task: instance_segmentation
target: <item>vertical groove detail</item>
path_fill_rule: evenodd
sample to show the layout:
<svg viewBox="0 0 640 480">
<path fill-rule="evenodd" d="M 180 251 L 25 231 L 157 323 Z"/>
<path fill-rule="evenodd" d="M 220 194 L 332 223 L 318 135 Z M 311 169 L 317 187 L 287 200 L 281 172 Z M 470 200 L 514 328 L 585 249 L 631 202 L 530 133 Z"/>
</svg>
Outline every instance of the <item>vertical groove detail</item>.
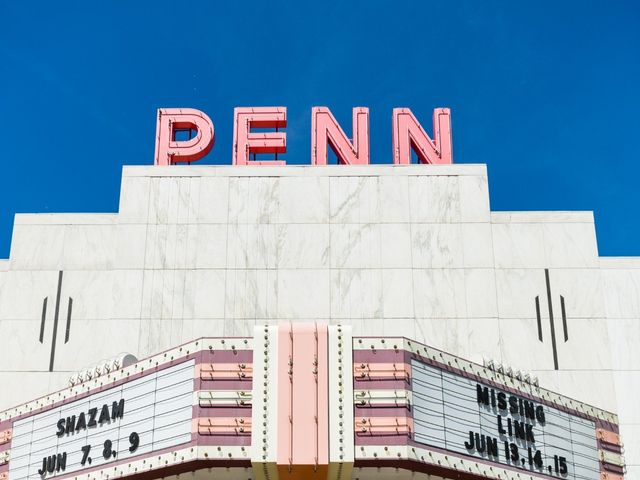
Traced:
<svg viewBox="0 0 640 480">
<path fill-rule="evenodd" d="M 565 305 L 564 298 L 561 294 L 560 298 L 561 302 L 561 310 L 563 323 L 564 337 L 564 341 L 567 342 L 568 340 L 568 331 L 566 314 L 565 309 Z"/>
<path fill-rule="evenodd" d="M 39 341 L 41 343 L 43 343 L 44 335 L 44 331 L 46 319 L 46 315 L 47 303 L 48 297 L 45 297 L 43 301 L 42 311 L 41 324 L 40 330 Z"/>
<path fill-rule="evenodd" d="M 70 328 L 71 318 L 72 312 L 73 300 L 70 296 L 69 298 L 67 312 L 67 318 L 65 334 L 65 344 L 68 343 L 70 335 Z"/>
<path fill-rule="evenodd" d="M 59 317 L 59 312 L 61 292 L 61 288 L 63 275 L 63 271 L 59 271 L 59 276 L 58 281 L 56 301 L 54 317 L 54 321 L 52 341 L 51 351 L 50 358 L 49 371 L 52 372 L 54 364 L 56 342 L 58 321 Z"/>
<path fill-rule="evenodd" d="M 538 338 L 540 342 L 543 342 L 542 326 L 541 321 L 540 307 L 539 300 L 539 296 L 536 296 L 535 298 L 536 314 L 537 318 Z"/>
<path fill-rule="evenodd" d="M 549 274 L 549 269 L 545 269 L 545 276 L 547 293 L 548 305 L 550 321 L 551 333 L 552 345 L 554 361 L 554 369 L 559 370 L 558 363 L 557 348 L 556 344 L 555 329 L 553 313 L 552 301 Z"/>
</svg>

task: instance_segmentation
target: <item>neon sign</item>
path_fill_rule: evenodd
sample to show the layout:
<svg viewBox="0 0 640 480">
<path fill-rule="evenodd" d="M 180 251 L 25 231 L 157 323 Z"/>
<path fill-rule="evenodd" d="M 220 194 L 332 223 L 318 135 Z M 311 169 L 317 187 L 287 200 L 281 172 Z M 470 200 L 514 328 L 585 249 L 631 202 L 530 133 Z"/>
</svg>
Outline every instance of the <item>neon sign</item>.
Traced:
<svg viewBox="0 0 640 480">
<path fill-rule="evenodd" d="M 287 127 L 287 107 L 239 107 L 234 109 L 233 165 L 283 165 L 287 162 L 276 157 L 286 152 L 286 132 L 281 130 Z M 171 108 L 158 110 L 154 165 L 169 165 L 194 162 L 201 159 L 212 150 L 215 140 L 215 129 L 212 121 L 204 112 L 194 109 Z M 410 164 L 413 150 L 421 164 L 452 164 L 452 148 L 450 108 L 435 108 L 433 115 L 433 139 L 429 137 L 409 108 L 394 108 L 392 115 L 393 164 Z M 339 164 L 354 165 L 365 165 L 370 163 L 369 139 L 369 109 L 365 107 L 353 108 L 352 139 L 349 139 L 340 125 L 327 107 L 313 107 L 311 112 L 312 120 L 311 145 L 311 165 L 327 165 L 329 148 L 333 151 Z M 189 139 L 177 140 L 176 133 L 183 130 L 189 132 Z M 257 160 L 255 154 L 273 154 L 275 159 Z"/>
</svg>

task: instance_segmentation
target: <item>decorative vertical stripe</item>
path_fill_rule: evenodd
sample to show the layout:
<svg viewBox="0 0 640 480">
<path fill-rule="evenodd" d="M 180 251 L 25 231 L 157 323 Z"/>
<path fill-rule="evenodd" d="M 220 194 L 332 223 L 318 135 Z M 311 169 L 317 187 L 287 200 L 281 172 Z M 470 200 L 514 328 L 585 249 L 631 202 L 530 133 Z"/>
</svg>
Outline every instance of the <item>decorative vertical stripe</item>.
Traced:
<svg viewBox="0 0 640 480">
<path fill-rule="evenodd" d="M 543 342 L 542 326 L 541 322 L 541 318 L 539 300 L 539 296 L 536 296 L 535 299 L 536 312 L 537 322 L 538 334 L 538 338 L 540 342 Z"/>
<path fill-rule="evenodd" d="M 50 357 L 49 370 L 51 372 L 53 371 L 56 343 L 58 322 L 59 316 L 59 312 L 63 271 L 59 271 L 57 291 L 55 308 L 54 319 L 53 332 Z"/>
<path fill-rule="evenodd" d="M 48 297 L 45 297 L 43 301 L 40 332 L 39 339 L 39 343 L 43 343 L 44 335 L 44 331 L 46 318 L 46 314 Z"/>
<path fill-rule="evenodd" d="M 568 340 L 568 334 L 567 321 L 565 309 L 565 303 L 564 298 L 561 294 L 560 298 L 561 302 L 561 310 L 563 323 L 564 337 L 564 341 L 567 342 Z"/>
</svg>

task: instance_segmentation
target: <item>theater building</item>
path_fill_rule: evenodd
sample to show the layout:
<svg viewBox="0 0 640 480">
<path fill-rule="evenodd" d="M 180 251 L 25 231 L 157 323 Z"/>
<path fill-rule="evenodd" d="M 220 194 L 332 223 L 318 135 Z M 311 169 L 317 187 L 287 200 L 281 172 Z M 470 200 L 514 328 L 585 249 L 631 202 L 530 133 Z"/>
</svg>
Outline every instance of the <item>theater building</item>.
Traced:
<svg viewBox="0 0 640 480">
<path fill-rule="evenodd" d="M 454 164 L 442 138 L 433 141 L 443 162 L 429 161 L 430 152 L 417 154 L 422 163 L 374 165 L 362 160 L 363 146 L 336 153 L 341 164 L 293 166 L 252 160 L 252 134 L 235 138 L 250 145 L 227 166 L 177 165 L 176 138 L 156 148 L 156 165 L 123 167 L 119 212 L 111 214 L 17 214 L 9 259 L 0 261 L 0 480 L 141 478 L 308 479 L 603 479 L 640 479 L 640 259 L 599 257 L 592 212 L 491 212 L 485 164 Z M 320 108 L 314 111 L 313 156 L 346 145 L 332 125 L 333 117 Z M 394 112 L 400 155 L 403 133 L 409 132 L 408 148 L 419 149 L 420 141 Z M 207 153 L 205 124 L 185 122 L 199 134 L 189 145 Z M 253 127 L 285 127 L 286 119 L 257 122 Z M 262 136 L 272 151 L 281 151 L 285 141 Z M 361 119 L 354 110 L 354 131 Z"/>
</svg>

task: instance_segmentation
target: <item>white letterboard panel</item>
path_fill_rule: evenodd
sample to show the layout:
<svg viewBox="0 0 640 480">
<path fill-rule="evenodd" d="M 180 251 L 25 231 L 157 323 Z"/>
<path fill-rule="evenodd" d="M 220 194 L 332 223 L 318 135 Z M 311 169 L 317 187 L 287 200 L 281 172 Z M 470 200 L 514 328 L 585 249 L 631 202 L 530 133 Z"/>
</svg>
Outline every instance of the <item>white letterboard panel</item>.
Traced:
<svg viewBox="0 0 640 480">
<path fill-rule="evenodd" d="M 191 441 L 192 407 L 195 362 L 191 360 L 145 376 L 121 385 L 36 415 L 14 422 L 9 475 L 9 480 L 40 480 L 104 466 L 125 459 L 179 445 Z"/>
<path fill-rule="evenodd" d="M 423 363 L 412 359 L 412 375 L 414 434 L 415 441 L 443 449 L 535 473 L 563 479 L 582 480 L 599 480 L 600 474 L 595 426 L 593 422 L 529 400 Z"/>
</svg>

